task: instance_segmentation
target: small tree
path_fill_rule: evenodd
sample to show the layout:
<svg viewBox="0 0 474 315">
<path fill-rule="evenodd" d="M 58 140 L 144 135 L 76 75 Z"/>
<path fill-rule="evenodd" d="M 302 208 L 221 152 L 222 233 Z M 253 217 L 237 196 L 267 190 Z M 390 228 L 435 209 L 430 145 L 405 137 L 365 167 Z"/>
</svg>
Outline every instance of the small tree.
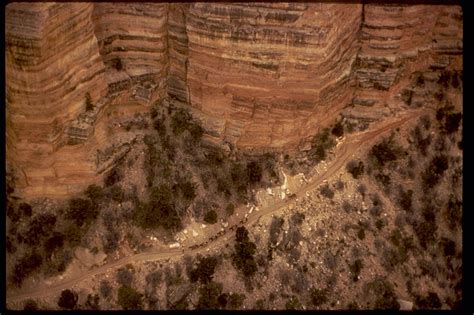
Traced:
<svg viewBox="0 0 474 315">
<path fill-rule="evenodd" d="M 85 98 L 86 111 L 90 111 L 94 109 L 94 104 L 92 103 L 92 99 L 90 94 L 91 93 L 87 92 Z"/>
<path fill-rule="evenodd" d="M 125 310 L 138 310 L 142 309 L 143 305 L 142 298 L 142 294 L 141 294 L 134 289 L 128 286 L 123 286 L 119 288 L 118 293 L 118 304 Z"/>
<path fill-rule="evenodd" d="M 73 309 L 77 303 L 78 297 L 76 293 L 74 291 L 67 289 L 68 290 L 63 290 L 57 304 L 62 308 L 69 309 Z"/>
<path fill-rule="evenodd" d="M 205 222 L 211 224 L 215 224 L 217 221 L 217 214 L 214 210 L 210 210 L 205 214 L 204 219 Z"/>
</svg>

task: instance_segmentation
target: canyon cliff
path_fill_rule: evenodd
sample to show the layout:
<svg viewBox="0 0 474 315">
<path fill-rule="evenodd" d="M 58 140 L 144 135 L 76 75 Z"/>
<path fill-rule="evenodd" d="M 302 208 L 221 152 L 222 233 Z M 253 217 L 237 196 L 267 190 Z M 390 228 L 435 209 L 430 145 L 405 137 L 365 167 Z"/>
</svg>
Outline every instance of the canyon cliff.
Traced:
<svg viewBox="0 0 474 315">
<path fill-rule="evenodd" d="M 99 127 L 112 110 L 133 102 L 145 108 L 166 98 L 165 104 L 174 103 L 190 108 L 193 115 L 203 123 L 208 138 L 217 143 L 228 143 L 242 149 L 267 150 L 293 149 L 331 123 L 340 115 L 350 121 L 372 122 L 399 110 L 401 102 L 399 95 L 416 73 L 434 67 L 462 69 L 462 9 L 458 6 L 424 5 L 395 5 L 320 3 L 72 3 L 11 3 L 6 8 L 6 124 L 7 168 L 15 169 L 16 185 L 20 194 L 26 197 L 47 196 L 65 196 L 101 179 L 96 153 L 115 137 Z M 92 111 L 85 113 L 85 99 L 87 92 L 96 106 Z"/>
</svg>

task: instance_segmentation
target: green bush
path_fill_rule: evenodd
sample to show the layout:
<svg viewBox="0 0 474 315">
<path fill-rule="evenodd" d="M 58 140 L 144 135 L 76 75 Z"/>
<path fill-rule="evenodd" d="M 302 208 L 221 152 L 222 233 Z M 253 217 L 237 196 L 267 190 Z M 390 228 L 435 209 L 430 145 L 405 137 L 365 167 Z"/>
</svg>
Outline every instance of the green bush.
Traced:
<svg viewBox="0 0 474 315">
<path fill-rule="evenodd" d="M 331 131 L 332 134 L 337 137 L 342 137 L 344 134 L 344 129 L 342 124 L 341 121 L 338 121 L 334 126 Z"/>
<path fill-rule="evenodd" d="M 66 309 L 74 309 L 78 300 L 78 296 L 77 293 L 71 290 L 67 289 L 68 290 L 63 290 L 57 304 L 58 304 L 59 307 Z"/>
<path fill-rule="evenodd" d="M 369 152 L 369 158 L 374 162 L 374 166 L 378 168 L 384 167 L 387 163 L 398 160 L 402 156 L 403 152 L 402 148 L 397 145 L 394 140 L 392 135 L 391 137 L 385 139 L 381 142 L 373 146 Z"/>
<path fill-rule="evenodd" d="M 260 182 L 262 175 L 262 169 L 260 165 L 257 162 L 253 161 L 247 164 L 247 170 L 248 176 L 250 183 L 255 183 Z"/>
<path fill-rule="evenodd" d="M 226 210 L 225 208 L 226 214 L 227 216 L 231 216 L 234 213 L 235 207 L 233 203 L 229 203 L 226 208 Z"/>
<path fill-rule="evenodd" d="M 84 193 L 85 193 L 86 196 L 90 198 L 93 202 L 102 199 L 103 195 L 104 195 L 102 187 L 94 184 L 88 186 Z"/>
<path fill-rule="evenodd" d="M 134 289 L 128 286 L 121 286 L 118 291 L 118 301 L 117 303 L 125 310 L 140 310 L 143 308 L 143 304 L 142 297 L 143 295 Z"/>
<path fill-rule="evenodd" d="M 69 200 L 69 204 L 68 208 L 66 212 L 66 219 L 74 221 L 79 228 L 84 225 L 88 225 L 94 221 L 98 217 L 99 212 L 97 208 L 91 201 L 87 199 L 78 198 L 74 198 Z"/>
<path fill-rule="evenodd" d="M 334 197 L 334 191 L 330 188 L 328 184 L 326 184 L 320 188 L 320 193 L 325 197 L 331 199 Z"/>
<path fill-rule="evenodd" d="M 211 256 L 203 257 L 199 258 L 195 268 L 191 270 L 190 275 L 190 281 L 195 282 L 199 281 L 203 283 L 207 283 L 211 282 L 216 267 L 218 263 L 217 257 Z"/>
<path fill-rule="evenodd" d="M 245 277 L 252 277 L 257 270 L 257 265 L 254 257 L 256 250 L 256 245 L 252 242 L 250 240 L 248 236 L 248 231 L 243 227 L 238 227 L 236 231 L 236 242 L 234 246 L 235 250 L 232 256 L 233 262 L 238 270 L 242 272 Z"/>
<path fill-rule="evenodd" d="M 24 308 L 22 309 L 29 311 L 35 311 L 39 309 L 38 305 L 35 300 L 29 299 L 27 300 L 26 300 L 24 304 Z"/>
<path fill-rule="evenodd" d="M 361 160 L 357 163 L 356 161 L 350 161 L 346 166 L 346 170 L 352 175 L 354 179 L 358 179 L 364 172 L 364 164 Z"/>
<path fill-rule="evenodd" d="M 181 221 L 173 201 L 173 195 L 172 191 L 168 186 L 163 184 L 157 187 L 153 187 L 151 190 L 149 203 L 147 204 L 140 203 L 135 209 L 133 217 L 135 224 L 143 228 L 153 228 L 162 227 L 168 230 L 175 229 L 179 229 L 181 226 Z"/>
<path fill-rule="evenodd" d="M 199 293 L 199 297 L 198 302 L 197 309 L 202 310 L 218 309 L 220 305 L 219 300 L 218 300 L 221 295 L 223 287 L 221 283 L 210 282 L 200 287 L 198 291 Z"/>
<path fill-rule="evenodd" d="M 351 271 L 352 275 L 352 279 L 355 283 L 356 282 L 359 280 L 358 277 L 363 267 L 363 263 L 362 260 L 358 259 L 356 259 L 353 264 L 349 265 L 349 270 Z"/>
<path fill-rule="evenodd" d="M 204 219 L 205 222 L 211 224 L 215 224 L 217 221 L 217 214 L 214 210 L 210 210 L 205 214 Z"/>
<path fill-rule="evenodd" d="M 312 302 L 314 306 L 318 307 L 323 305 L 324 304 L 328 301 L 328 291 L 325 289 L 320 289 L 312 288 L 310 291 L 311 302 Z"/>
</svg>

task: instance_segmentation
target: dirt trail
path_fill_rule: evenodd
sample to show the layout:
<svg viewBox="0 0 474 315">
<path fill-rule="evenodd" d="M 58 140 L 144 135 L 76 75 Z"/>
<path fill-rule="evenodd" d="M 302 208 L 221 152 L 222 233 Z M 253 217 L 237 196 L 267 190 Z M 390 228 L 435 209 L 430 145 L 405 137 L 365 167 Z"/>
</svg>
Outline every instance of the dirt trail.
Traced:
<svg viewBox="0 0 474 315">
<path fill-rule="evenodd" d="M 99 274 L 103 273 L 112 268 L 116 268 L 132 262 L 164 260 L 181 256 L 185 254 L 196 254 L 200 252 L 204 252 L 229 244 L 230 240 L 234 237 L 234 233 L 233 229 L 228 228 L 224 234 L 212 241 L 208 241 L 205 247 L 201 247 L 193 249 L 188 247 L 183 249 L 173 249 L 157 252 L 146 252 L 122 258 L 91 270 L 72 278 L 61 281 L 49 286 L 45 284 L 40 285 L 37 287 L 14 292 L 10 289 L 7 293 L 7 303 L 17 302 L 27 298 L 40 298 L 52 295 L 57 295 L 60 291 L 70 288 L 77 283 Z M 304 197 L 307 192 L 315 189 L 324 181 L 336 173 L 340 168 L 345 166 L 350 157 L 363 145 L 385 132 L 395 129 L 410 120 L 420 116 L 426 109 L 408 111 L 401 117 L 389 119 L 373 127 L 373 130 L 355 134 L 348 135 L 343 144 L 337 149 L 335 153 L 337 157 L 328 164 L 327 170 L 321 174 L 317 174 L 305 185 L 295 192 L 296 198 Z M 249 215 L 247 219 L 243 225 L 250 226 L 257 222 L 262 216 L 270 214 L 297 201 L 294 199 L 287 200 L 282 200 Z"/>
</svg>

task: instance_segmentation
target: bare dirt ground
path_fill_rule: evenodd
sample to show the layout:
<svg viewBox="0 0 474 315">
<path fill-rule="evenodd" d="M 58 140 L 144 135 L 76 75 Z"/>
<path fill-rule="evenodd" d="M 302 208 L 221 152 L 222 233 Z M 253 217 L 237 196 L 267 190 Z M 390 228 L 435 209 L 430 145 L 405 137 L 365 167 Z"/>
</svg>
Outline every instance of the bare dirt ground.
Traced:
<svg viewBox="0 0 474 315">
<path fill-rule="evenodd" d="M 290 199 L 286 198 L 282 200 L 277 196 L 273 200 L 267 201 L 269 205 L 249 213 L 249 208 L 244 206 L 237 209 L 235 213 L 228 221 L 229 225 L 222 232 L 219 224 L 200 230 L 200 234 L 204 234 L 208 241 L 200 244 L 185 244 L 182 248 L 172 249 L 165 247 L 153 247 L 149 251 L 124 257 L 117 260 L 108 262 L 104 265 L 86 270 L 80 269 L 75 272 L 68 272 L 59 280 L 52 283 L 42 283 L 38 286 L 26 286 L 20 290 L 8 290 L 7 295 L 7 305 L 13 308 L 16 303 L 28 298 L 42 299 L 57 295 L 62 290 L 78 286 L 81 282 L 92 279 L 99 275 L 130 263 L 149 262 L 178 259 L 186 254 L 191 255 L 219 252 L 220 248 L 229 246 L 234 236 L 235 230 L 238 225 L 244 225 L 249 227 L 258 223 L 261 218 L 285 209 L 292 209 L 299 200 L 313 193 L 316 188 L 327 179 L 333 176 L 342 168 L 357 151 L 373 142 L 386 132 L 393 130 L 409 121 L 418 117 L 427 111 L 427 109 L 408 110 L 400 116 L 385 120 L 374 127 L 369 131 L 351 134 L 346 137 L 344 142 L 335 149 L 333 159 L 328 163 L 323 171 L 304 182 L 294 191 L 295 197 Z M 299 185 L 291 185 L 294 187 Z"/>
</svg>

